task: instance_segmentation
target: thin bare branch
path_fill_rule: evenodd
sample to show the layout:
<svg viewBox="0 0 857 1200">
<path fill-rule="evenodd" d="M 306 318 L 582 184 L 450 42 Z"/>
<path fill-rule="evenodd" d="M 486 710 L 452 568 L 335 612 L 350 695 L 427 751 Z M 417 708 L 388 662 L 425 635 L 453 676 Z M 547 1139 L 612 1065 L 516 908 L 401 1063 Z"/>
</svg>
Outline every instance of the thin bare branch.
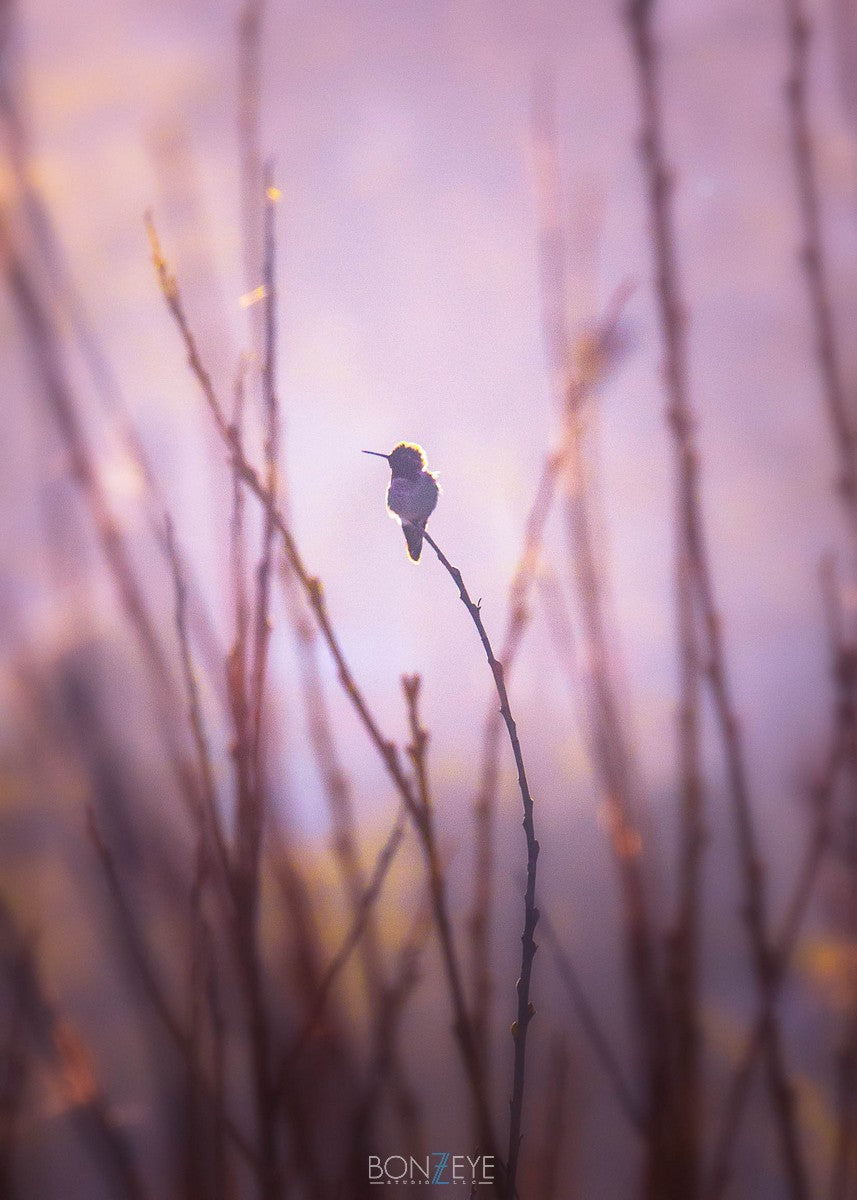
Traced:
<svg viewBox="0 0 857 1200">
<path fill-rule="evenodd" d="M 253 808 L 253 771 L 248 690 L 248 665 L 250 608 L 246 576 L 246 542 L 244 485 L 239 472 L 233 463 L 232 474 L 232 512 L 230 526 L 230 552 L 234 609 L 234 636 L 226 662 L 227 687 L 233 731 L 231 748 L 237 797 L 237 825 Z M 243 444 L 243 420 L 246 398 L 247 362 L 242 360 L 236 380 L 232 422 L 236 443 Z"/>
<path fill-rule="evenodd" d="M 561 945 L 555 930 L 547 914 L 542 912 L 542 920 L 545 936 L 559 974 L 589 1044 L 613 1087 L 613 1092 L 621 1110 L 635 1131 L 645 1138 L 646 1131 L 646 1118 L 633 1094 L 624 1072 L 613 1051 L 610 1040 L 603 1030 L 592 1006 L 587 997 L 569 954 Z"/>
<path fill-rule="evenodd" d="M 330 619 L 321 581 L 309 573 L 300 555 L 289 525 L 275 500 L 271 497 L 253 466 L 249 463 L 234 430 L 227 420 L 209 375 L 202 362 L 185 314 L 177 284 L 162 253 L 152 221 L 148 217 L 147 222 L 153 259 L 163 296 L 184 343 L 189 365 L 197 381 L 216 427 L 242 479 L 262 505 L 271 512 L 274 524 L 283 542 L 290 565 L 301 586 L 325 642 L 337 668 L 339 680 L 404 803 L 414 810 L 416 802 L 411 784 L 401 765 L 396 747 L 383 736 L 348 665 Z"/>
<path fill-rule="evenodd" d="M 695 442 L 688 378 L 685 311 L 682 301 L 671 204 L 672 178 L 665 155 L 658 57 L 652 29 L 653 0 L 631 0 L 626 11 L 638 82 L 642 120 L 641 153 L 648 194 L 651 235 L 657 275 L 657 296 L 665 355 L 664 373 L 669 400 L 668 418 L 674 441 L 680 555 L 687 557 L 684 569 L 691 573 L 707 668 L 707 678 L 724 754 L 741 861 L 744 892 L 743 912 L 760 1000 L 767 1010 L 772 989 L 772 948 L 769 937 L 763 877 L 739 726 L 732 698 L 706 544 L 699 492 L 699 457 Z M 784 1167 L 792 1200 L 806 1200 L 809 1188 L 797 1122 L 792 1088 L 785 1061 L 778 1024 L 772 1015 L 767 1027 L 765 1045 L 768 1089 L 780 1137 Z"/>
<path fill-rule="evenodd" d="M 441 952 L 443 967 L 454 1015 L 453 1030 L 467 1078 L 480 1143 L 485 1153 L 497 1157 L 496 1142 L 488 1092 L 482 1070 L 482 1061 L 478 1052 L 473 1025 L 467 1006 L 461 966 L 457 951 L 448 901 L 445 875 L 435 833 L 434 812 L 428 777 L 427 758 L 428 735 L 421 723 L 419 711 L 420 676 L 403 676 L 402 684 L 406 702 L 411 740 L 407 748 L 417 780 L 420 809 L 412 817 L 426 865 L 433 917 Z M 436 549 L 435 543 L 426 533 L 426 540 Z"/>
<path fill-rule="evenodd" d="M 187 589 L 176 543 L 172 519 L 167 515 L 163 535 L 163 540 L 172 575 L 175 601 L 175 621 L 178 638 L 182 671 L 187 698 L 189 720 L 197 755 L 197 763 L 203 807 L 199 820 L 201 833 L 210 843 L 220 868 L 223 882 L 229 884 L 230 867 L 219 814 L 216 787 L 199 691 L 196 671 L 190 646 L 187 610 Z"/>
<path fill-rule="evenodd" d="M 832 721 L 834 733 L 820 777 L 812 790 L 812 826 L 776 945 L 771 993 L 761 1006 L 732 1077 L 723 1108 L 704 1194 L 707 1200 L 714 1200 L 723 1194 L 728 1183 L 733 1150 L 749 1094 L 754 1071 L 764 1044 L 773 1008 L 787 978 L 798 936 L 808 909 L 822 863 L 829 846 L 833 801 L 843 761 L 843 752 L 854 718 L 853 674 L 848 668 L 848 646 L 844 639 L 841 609 L 832 572 L 832 564 L 829 559 L 822 562 L 821 587 L 828 629 L 832 672 L 837 692 Z"/>
<path fill-rule="evenodd" d="M 562 1034 L 555 1034 L 552 1040 L 549 1072 L 545 1096 L 542 1148 L 539 1157 L 539 1167 L 537 1183 L 533 1194 L 536 1200 L 553 1200 L 559 1194 L 561 1157 L 565 1133 L 569 1125 L 567 1108 L 571 1057 L 567 1040 Z"/>
<path fill-rule="evenodd" d="M 378 855 L 360 904 L 353 913 L 352 922 L 347 933 L 319 983 L 315 1001 L 304 1024 L 292 1041 L 282 1061 L 278 1074 L 277 1095 L 286 1086 L 296 1063 L 307 1048 L 317 1027 L 323 1016 L 327 1000 L 334 985 L 358 944 L 363 933 L 368 917 L 380 894 L 389 869 L 404 837 L 408 811 L 402 803 L 390 833 Z"/>
<path fill-rule="evenodd" d="M 75 402 L 66 383 L 51 322 L 33 281 L 23 261 L 14 251 L 5 217 L 0 214 L 0 253 L 6 277 L 27 341 L 31 348 L 34 368 L 38 371 L 44 394 L 68 452 L 72 471 L 88 506 L 123 606 L 152 665 L 155 676 L 166 686 L 171 677 L 168 658 L 161 643 L 132 567 L 119 526 L 111 511 L 100 479 L 87 446 Z"/>
<path fill-rule="evenodd" d="M 492 673 L 515 762 L 523 809 L 523 826 L 526 840 L 527 864 L 522 942 L 521 972 L 516 986 L 517 998 L 517 1016 L 512 1026 L 514 1045 L 514 1063 L 510 1107 L 509 1144 L 503 1187 L 507 1200 L 514 1198 L 522 1132 L 526 1064 L 526 1044 L 529 1025 L 536 1011 L 530 999 L 533 963 L 537 947 L 534 936 L 539 914 L 536 904 L 536 882 L 539 845 L 535 834 L 534 807 L 515 721 L 512 714 L 505 685 L 503 666 L 496 658 L 482 620 L 480 606 L 472 601 L 459 569 L 451 564 L 431 535 L 426 532 L 425 538 L 458 590 L 460 598 L 474 623 Z"/>
<path fill-rule="evenodd" d="M 262 54 L 262 27 L 266 7 L 265 0 L 245 0 L 237 21 L 238 76 L 237 81 L 237 126 L 241 168 L 241 212 L 245 286 L 251 295 L 260 284 L 263 271 L 263 238 L 259 201 L 263 186 L 263 166 L 260 145 L 260 119 L 262 80 L 261 60 Z M 251 321 L 253 357 L 261 356 L 262 318 L 258 305 L 250 305 L 248 309 Z M 254 361 L 251 378 L 258 378 L 256 365 Z"/>
<path fill-rule="evenodd" d="M 785 91 L 799 212 L 803 243 L 800 250 L 814 330 L 817 361 L 828 419 L 838 464 L 838 492 L 852 537 L 857 537 L 857 436 L 852 409 L 846 390 L 836 335 L 834 314 L 823 244 L 820 199 L 813 150 L 807 95 L 808 67 L 811 27 L 802 0 L 784 0 L 784 5 L 789 61 Z"/>
<path fill-rule="evenodd" d="M 798 938 L 830 840 L 830 812 L 840 764 L 841 750 L 837 739 L 831 749 L 823 776 L 813 791 L 813 824 L 775 948 L 770 991 L 756 1017 L 730 1081 L 715 1140 L 710 1171 L 702 1191 L 705 1200 L 716 1200 L 723 1195 L 728 1184 L 735 1141 L 745 1109 L 755 1068 L 763 1050 L 773 1011 L 788 975 Z"/>
<path fill-rule="evenodd" d="M 669 1109 L 664 1100 L 669 1081 L 668 1039 L 665 1035 L 665 1000 L 659 971 L 651 890 L 646 876 L 638 814 L 637 771 L 633 743 L 623 709 L 618 661 L 612 650 L 609 596 L 594 528 L 595 491 L 585 450 L 586 401 L 592 386 L 592 370 L 599 357 L 578 353 L 578 370 L 567 317 L 565 236 L 555 124 L 551 99 L 537 93 L 533 104 L 532 133 L 539 169 L 539 239 L 543 337 L 555 400 L 562 424 L 565 459 L 564 523 L 585 655 L 582 676 L 593 762 L 602 789 L 622 902 L 622 922 L 631 1016 L 640 1070 L 645 1079 L 648 1122 L 646 1171 L 647 1187 L 660 1196 L 665 1189 L 665 1175 L 675 1157 L 668 1127 Z"/>
<path fill-rule="evenodd" d="M 355 1116 L 355 1142 L 358 1153 L 368 1131 L 372 1114 L 377 1112 L 385 1084 L 392 1081 L 396 1069 L 395 1050 L 405 1009 L 420 980 L 420 960 L 433 925 L 426 907 L 422 906 L 399 952 L 390 978 L 374 1016 L 372 1039 L 372 1055 L 368 1072 L 368 1080 L 360 1106 Z M 422 1141 L 422 1125 L 417 1098 L 410 1097 L 410 1109 L 402 1115 L 402 1125 L 408 1131 L 411 1144 L 418 1148 Z"/>
<path fill-rule="evenodd" d="M 128 402 L 116 373 L 92 324 L 49 210 L 34 182 L 26 125 L 15 96 L 10 89 L 0 85 L 0 118 L 6 125 L 9 162 L 13 172 L 22 210 L 31 233 L 36 262 L 50 281 L 51 297 L 58 300 L 79 349 L 101 407 L 116 430 L 141 484 L 149 527 L 158 542 L 167 508 L 165 497 L 143 440 L 130 415 Z M 218 695 L 220 650 L 210 611 L 202 601 L 202 589 L 192 573 L 188 573 L 188 584 L 193 600 L 194 630 L 199 639 L 205 664 Z"/>
<path fill-rule="evenodd" d="M 494 826 L 499 774 L 499 759 L 503 723 L 501 714 L 492 702 L 485 718 L 479 781 L 473 801 L 475 856 L 473 901 L 470 922 L 473 993 L 473 1019 L 477 1042 L 485 1064 L 486 1084 L 490 1079 L 490 1039 L 493 985 L 491 975 L 490 935 L 494 901 Z M 561 445 L 547 456 L 524 527 L 522 550 L 509 587 L 507 617 L 500 656 L 508 681 L 530 618 L 529 598 L 533 583 L 538 575 L 544 534 L 557 492 L 567 467 L 565 445 Z M 566 388 L 583 396 L 596 386 L 611 360 L 610 347 L 614 342 L 629 288 L 623 285 L 615 294 L 591 338 L 591 351 L 586 364 L 581 360 Z"/>
<path fill-rule="evenodd" d="M 5 902 L 0 902 L 0 923 L 4 939 L 11 943 L 19 972 L 18 985 L 21 990 L 21 1011 L 39 1047 L 55 1073 L 71 1118 L 90 1147 L 108 1186 L 116 1189 L 128 1200 L 150 1200 L 149 1189 L 123 1133 L 115 1121 L 87 1045 L 77 1027 L 61 1016 L 49 1000 L 41 981 L 39 969 L 30 944 L 23 936 Z"/>
<path fill-rule="evenodd" d="M 113 904 L 113 909 L 129 953 L 137 971 L 144 991 L 154 1011 L 181 1054 L 194 1066 L 191 1039 L 180 1018 L 176 1016 L 135 916 L 132 905 L 127 896 L 121 874 L 99 830 L 92 809 L 87 809 L 87 831 L 103 870 Z M 232 1142 L 255 1172 L 259 1170 L 257 1156 L 248 1139 L 227 1113 L 222 1111 L 224 1126 Z M 206 1090 L 213 1095 L 210 1085 Z"/>
<path fill-rule="evenodd" d="M 803 0 L 783 0 L 788 54 L 788 71 L 785 93 L 802 240 L 800 255 L 814 330 L 817 366 L 838 469 L 836 493 L 844 517 L 853 556 L 857 543 L 857 441 L 852 398 L 847 392 L 836 331 L 834 306 L 824 249 L 819 185 L 813 150 L 808 94 L 810 49 L 812 29 Z M 851 692 L 855 670 L 855 649 L 844 633 L 842 615 L 834 601 L 836 629 L 834 673 L 838 694 L 836 729 L 842 752 L 841 770 L 848 784 L 848 809 L 845 816 L 844 853 L 850 888 L 846 919 L 850 939 L 857 934 L 857 714 Z M 837 1125 L 830 1186 L 831 1200 L 840 1200 L 848 1194 L 857 1125 L 857 986 L 853 990 L 838 1057 Z M 840 25 L 841 60 L 844 64 L 851 49 L 848 34 L 848 17 L 844 10 L 835 13 Z"/>
<path fill-rule="evenodd" d="M 276 530 L 270 507 L 265 510 L 261 554 L 256 573 L 256 600 L 253 625 L 254 642 L 251 681 L 252 754 L 254 774 L 253 810 L 239 820 L 239 858 L 251 878 L 257 874 L 259 848 L 263 815 L 261 809 L 264 790 L 264 772 L 262 760 L 262 726 L 268 650 L 271 630 L 270 605 L 271 578 L 274 562 Z M 280 421 L 276 374 L 276 248 L 274 228 L 277 193 L 273 185 L 271 169 L 268 165 L 265 176 L 264 207 L 264 337 L 262 373 L 264 431 L 265 488 L 273 504 L 277 503 L 280 490 Z"/>
</svg>

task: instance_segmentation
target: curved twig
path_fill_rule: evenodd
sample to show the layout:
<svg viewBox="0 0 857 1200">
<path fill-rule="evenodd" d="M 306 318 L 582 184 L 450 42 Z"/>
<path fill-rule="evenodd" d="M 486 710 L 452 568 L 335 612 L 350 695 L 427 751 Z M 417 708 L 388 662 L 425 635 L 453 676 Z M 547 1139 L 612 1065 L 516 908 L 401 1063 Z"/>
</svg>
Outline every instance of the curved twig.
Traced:
<svg viewBox="0 0 857 1200">
<path fill-rule="evenodd" d="M 644 1136 L 646 1131 L 645 1118 L 609 1042 L 583 989 L 574 966 L 568 954 L 563 948 L 547 914 L 542 912 L 543 929 L 558 972 L 589 1042 L 602 1067 L 613 1085 L 615 1096 L 623 1112 L 637 1133 Z"/>
<path fill-rule="evenodd" d="M 512 1028 L 514 1043 L 514 1062 L 512 1091 L 510 1099 L 509 1145 L 505 1179 L 505 1193 L 509 1200 L 514 1196 L 520 1147 L 525 1079 L 527 1031 L 536 1010 L 530 1002 L 530 989 L 533 963 L 537 947 L 534 935 L 539 916 L 535 898 L 537 863 L 540 847 L 535 835 L 534 808 L 519 738 L 507 695 L 502 665 L 496 658 L 482 620 L 480 606 L 471 599 L 459 569 L 451 564 L 431 535 L 426 532 L 425 539 L 458 588 L 459 596 L 474 623 L 491 669 L 515 761 L 523 808 L 523 821 L 527 850 L 527 866 L 522 943 L 521 973 L 517 983 L 517 1016 Z"/>
</svg>

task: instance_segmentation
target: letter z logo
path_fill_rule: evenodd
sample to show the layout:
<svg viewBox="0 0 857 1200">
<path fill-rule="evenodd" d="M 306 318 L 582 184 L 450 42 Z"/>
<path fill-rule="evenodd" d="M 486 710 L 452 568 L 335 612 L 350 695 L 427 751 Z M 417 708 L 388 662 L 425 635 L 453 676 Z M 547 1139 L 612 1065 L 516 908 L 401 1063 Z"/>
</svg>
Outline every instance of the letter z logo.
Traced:
<svg viewBox="0 0 857 1200">
<path fill-rule="evenodd" d="M 440 1159 L 435 1169 L 432 1181 L 432 1185 L 447 1185 L 449 1181 L 440 1178 L 447 1165 L 450 1157 L 449 1153 L 445 1153 L 435 1152 Z"/>
</svg>

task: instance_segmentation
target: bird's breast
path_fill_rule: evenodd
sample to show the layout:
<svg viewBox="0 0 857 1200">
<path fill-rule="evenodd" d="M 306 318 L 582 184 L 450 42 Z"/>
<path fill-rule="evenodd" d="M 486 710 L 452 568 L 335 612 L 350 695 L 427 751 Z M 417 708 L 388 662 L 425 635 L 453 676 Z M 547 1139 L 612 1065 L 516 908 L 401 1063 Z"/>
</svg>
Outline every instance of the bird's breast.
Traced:
<svg viewBox="0 0 857 1200">
<path fill-rule="evenodd" d="M 387 497 L 388 508 L 403 520 L 410 522 L 424 522 L 434 509 L 437 499 L 438 489 L 436 483 L 430 474 L 424 472 L 418 479 L 392 478 Z"/>
</svg>

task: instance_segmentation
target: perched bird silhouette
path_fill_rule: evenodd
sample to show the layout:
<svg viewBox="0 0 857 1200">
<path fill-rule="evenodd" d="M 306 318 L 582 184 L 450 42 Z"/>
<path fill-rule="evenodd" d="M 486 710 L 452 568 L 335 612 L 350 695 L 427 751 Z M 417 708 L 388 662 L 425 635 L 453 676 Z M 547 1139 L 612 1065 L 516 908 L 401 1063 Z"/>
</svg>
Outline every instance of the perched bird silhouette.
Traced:
<svg viewBox="0 0 857 1200">
<path fill-rule="evenodd" d="M 363 452 L 387 459 L 391 469 L 392 477 L 387 496 L 387 509 L 400 519 L 407 544 L 409 556 L 414 561 L 418 561 L 422 550 L 423 536 L 427 521 L 437 503 L 439 487 L 435 476 L 426 469 L 425 454 L 419 445 L 404 442 L 397 445 L 390 454 L 371 451 Z"/>
</svg>

